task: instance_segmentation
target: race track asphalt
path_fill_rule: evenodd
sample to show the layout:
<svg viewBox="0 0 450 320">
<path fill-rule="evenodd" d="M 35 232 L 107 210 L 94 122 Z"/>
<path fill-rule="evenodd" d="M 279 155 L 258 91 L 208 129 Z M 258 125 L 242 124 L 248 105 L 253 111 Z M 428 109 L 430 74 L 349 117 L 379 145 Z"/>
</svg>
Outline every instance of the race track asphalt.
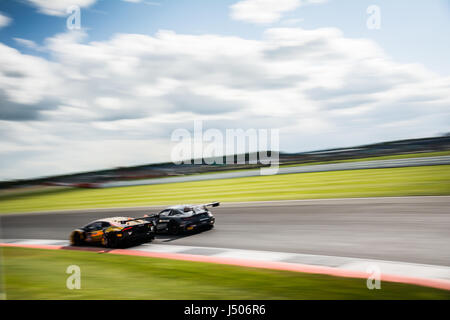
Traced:
<svg viewBox="0 0 450 320">
<path fill-rule="evenodd" d="M 165 244 L 286 252 L 386 260 L 446 266 L 450 266 L 450 197 L 403 197 L 401 198 L 373 198 L 285 201 L 225 204 L 213 210 L 216 217 L 216 228 L 210 231 L 183 236 L 158 235 L 154 243 Z M 128 216 L 137 217 L 150 212 L 157 212 L 161 207 L 106 209 L 44 213 L 18 214 L 0 216 L 1 229 L 0 239 L 67 239 L 72 230 L 96 219 L 113 216 Z"/>
</svg>

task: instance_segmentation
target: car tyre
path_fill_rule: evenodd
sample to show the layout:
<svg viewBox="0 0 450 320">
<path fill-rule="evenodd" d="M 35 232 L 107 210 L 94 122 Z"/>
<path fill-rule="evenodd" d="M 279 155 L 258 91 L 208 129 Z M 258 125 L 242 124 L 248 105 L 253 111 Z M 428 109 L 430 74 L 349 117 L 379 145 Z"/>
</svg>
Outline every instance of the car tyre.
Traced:
<svg viewBox="0 0 450 320">
<path fill-rule="evenodd" d="M 81 241 L 81 236 L 79 232 L 75 232 L 73 235 L 72 241 L 72 245 L 75 246 L 81 246 L 83 243 L 82 239 Z"/>
<path fill-rule="evenodd" d="M 175 222 L 171 222 L 170 224 L 169 222 L 168 229 L 168 233 L 172 235 L 178 235 L 180 233 L 180 229 L 179 225 Z"/>
<path fill-rule="evenodd" d="M 112 239 L 110 235 L 104 234 L 102 239 L 102 243 L 104 247 L 109 248 L 113 248 L 117 247 L 117 239 Z"/>
</svg>

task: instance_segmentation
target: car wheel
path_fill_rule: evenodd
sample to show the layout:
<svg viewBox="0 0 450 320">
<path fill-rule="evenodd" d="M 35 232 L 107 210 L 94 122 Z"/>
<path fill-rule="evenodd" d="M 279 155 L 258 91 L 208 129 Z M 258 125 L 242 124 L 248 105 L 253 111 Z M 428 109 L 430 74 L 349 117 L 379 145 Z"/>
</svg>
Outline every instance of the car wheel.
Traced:
<svg viewBox="0 0 450 320">
<path fill-rule="evenodd" d="M 151 242 L 155 239 L 154 235 L 150 235 L 146 238 L 146 242 Z"/>
<path fill-rule="evenodd" d="M 168 226 L 168 230 L 169 234 L 174 235 L 178 235 L 180 231 L 179 225 L 175 222 L 171 222 Z"/>
<path fill-rule="evenodd" d="M 113 248 L 117 246 L 117 242 L 116 240 L 112 240 L 111 237 L 105 234 L 104 233 L 102 240 L 102 245 L 107 248 Z"/>
<path fill-rule="evenodd" d="M 82 242 L 80 234 L 79 232 L 75 232 L 72 237 L 72 245 L 75 246 L 79 246 L 83 244 L 83 240 Z"/>
</svg>

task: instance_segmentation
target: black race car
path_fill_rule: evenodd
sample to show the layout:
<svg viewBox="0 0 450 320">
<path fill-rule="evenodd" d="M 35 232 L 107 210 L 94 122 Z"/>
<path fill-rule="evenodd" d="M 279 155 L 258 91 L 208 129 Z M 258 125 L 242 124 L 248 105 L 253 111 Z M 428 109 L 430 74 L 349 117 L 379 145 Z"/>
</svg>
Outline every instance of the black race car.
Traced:
<svg viewBox="0 0 450 320">
<path fill-rule="evenodd" d="M 156 224 L 156 231 L 167 232 L 170 234 L 175 235 L 196 230 L 208 230 L 214 228 L 215 218 L 209 210 L 208 207 L 216 207 L 220 205 L 219 201 L 207 204 L 199 205 L 180 205 L 169 207 L 156 214 L 146 216 L 143 218 Z"/>
<path fill-rule="evenodd" d="M 107 218 L 94 221 L 83 227 L 74 230 L 70 236 L 71 245 L 77 246 L 82 245 L 100 243 L 106 247 L 113 248 L 125 245 L 130 245 L 139 243 L 152 241 L 155 236 L 155 227 L 153 222 L 144 220 L 141 218 L 119 217 L 115 217 L 111 218 Z"/>
</svg>

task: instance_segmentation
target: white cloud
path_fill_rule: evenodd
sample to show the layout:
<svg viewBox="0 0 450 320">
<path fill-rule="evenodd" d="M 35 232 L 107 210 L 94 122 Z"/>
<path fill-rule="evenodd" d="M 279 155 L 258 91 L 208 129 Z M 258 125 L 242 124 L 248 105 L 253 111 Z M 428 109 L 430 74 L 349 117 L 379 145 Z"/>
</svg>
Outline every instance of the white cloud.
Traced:
<svg viewBox="0 0 450 320">
<path fill-rule="evenodd" d="M 9 17 L 1 13 L 0 14 L 0 28 L 2 28 L 8 26 L 12 21 L 13 20 Z"/>
<path fill-rule="evenodd" d="M 58 16 L 63 16 L 67 15 L 67 9 L 73 6 L 77 6 L 81 8 L 85 8 L 89 7 L 94 4 L 98 0 L 25 0 L 30 4 L 38 8 L 39 12 L 49 15 Z"/>
<path fill-rule="evenodd" d="M 158 2 L 147 1 L 141 0 L 123 0 L 121 1 L 132 3 L 142 3 L 148 5 L 155 6 L 159 6 L 162 4 Z"/>
<path fill-rule="evenodd" d="M 26 39 L 20 38 L 13 38 L 18 44 L 28 48 L 32 48 L 33 49 L 37 48 L 37 44 L 34 41 Z"/>
<path fill-rule="evenodd" d="M 44 45 L 52 60 L 24 54 L 0 43 L 0 140 L 1 166 L 0 177 L 17 178 L 170 160 L 170 133 L 177 128 L 192 129 L 193 120 L 203 119 L 210 128 L 281 128 L 281 149 L 288 151 L 310 150 L 401 138 L 420 137 L 448 131 L 450 96 L 450 78 L 436 75 L 420 65 L 396 63 L 371 40 L 347 38 L 336 28 L 309 30 L 297 28 L 273 28 L 265 31 L 263 40 L 255 40 L 215 35 L 185 35 L 163 30 L 154 35 L 118 34 L 108 41 L 87 42 L 83 32 L 71 32 L 48 38 Z"/>
<path fill-rule="evenodd" d="M 39 51 L 41 51 L 45 48 L 42 48 L 33 41 L 31 40 L 20 38 L 13 38 L 16 43 L 17 43 L 21 46 L 31 49 Z"/>
<path fill-rule="evenodd" d="M 2 66 L 0 69 L 0 94 L 4 96 L 8 102 L 13 103 L 27 105 L 34 105 L 46 99 L 53 98 L 52 90 L 57 84 L 58 80 L 63 80 L 59 77 L 57 77 L 54 71 L 55 65 L 42 58 L 22 54 L 17 50 L 0 43 L 0 59 Z"/>
<path fill-rule="evenodd" d="M 234 4 L 230 7 L 231 13 L 231 17 L 234 19 L 259 24 L 266 24 L 276 22 L 287 12 L 292 11 L 303 5 L 322 3 L 327 1 L 325 0 L 249 0 L 243 0 Z"/>
</svg>

